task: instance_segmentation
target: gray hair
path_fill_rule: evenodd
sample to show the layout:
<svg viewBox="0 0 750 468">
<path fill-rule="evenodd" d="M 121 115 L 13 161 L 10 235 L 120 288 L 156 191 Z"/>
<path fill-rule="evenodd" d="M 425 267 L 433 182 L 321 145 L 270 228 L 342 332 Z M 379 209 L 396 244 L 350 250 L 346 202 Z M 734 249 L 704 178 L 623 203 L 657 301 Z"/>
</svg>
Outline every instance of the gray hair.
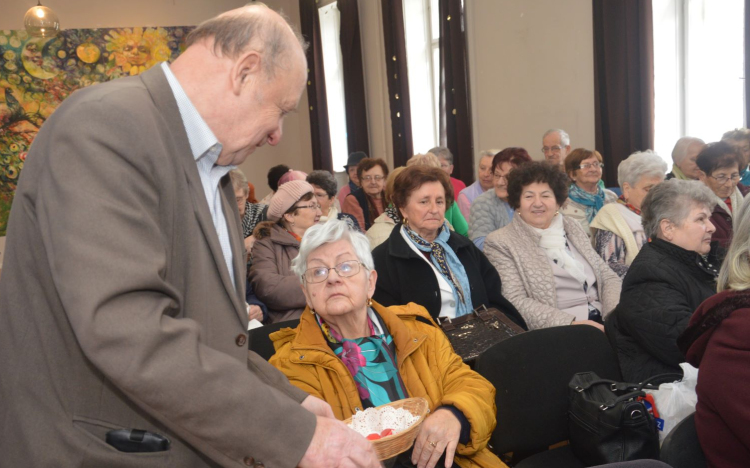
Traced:
<svg viewBox="0 0 750 468">
<path fill-rule="evenodd" d="M 431 153 L 437 157 L 445 159 L 450 165 L 454 164 L 454 158 L 449 148 L 442 146 L 438 146 L 429 150 L 428 153 Z"/>
<path fill-rule="evenodd" d="M 695 205 L 706 207 L 709 211 L 713 211 L 717 199 L 713 192 L 704 184 L 699 181 L 688 181 L 676 179 L 672 179 L 661 183 L 651 189 L 644 199 L 642 206 L 642 223 L 646 236 L 653 239 L 658 237 L 660 233 L 660 222 L 665 219 L 677 225 L 682 225 Z"/>
<path fill-rule="evenodd" d="M 480 151 L 479 156 L 479 160 L 478 158 L 477 165 L 478 165 L 482 158 L 486 157 L 490 157 L 494 158 L 494 156 L 502 150 L 499 149 L 488 149 Z"/>
<path fill-rule="evenodd" d="M 663 179 L 667 171 L 667 165 L 661 157 L 652 150 L 648 150 L 641 152 L 636 152 L 632 154 L 626 159 L 621 162 L 618 167 L 618 185 L 622 188 L 624 183 L 628 183 L 632 188 L 642 177 L 660 177 Z"/>
<path fill-rule="evenodd" d="M 570 138 L 568 134 L 568 133 L 561 129 L 551 129 L 546 131 L 543 135 L 542 139 L 543 139 L 550 135 L 550 134 L 557 133 L 559 134 L 561 143 L 564 147 L 570 145 Z"/>
<path fill-rule="evenodd" d="M 230 171 L 230 178 L 234 191 L 242 189 L 246 197 L 249 193 L 248 181 L 246 177 L 242 171 L 238 169 L 233 169 L 235 170 Z"/>
<path fill-rule="evenodd" d="M 285 70 L 287 63 L 286 59 L 290 53 L 293 42 L 289 40 L 287 35 L 292 32 L 303 51 L 307 50 L 307 44 L 302 36 L 283 13 L 277 12 L 284 21 L 276 21 L 256 12 L 249 12 L 246 7 L 243 12 L 234 12 L 217 16 L 203 22 L 188 34 L 185 42 L 187 47 L 206 39 L 213 39 L 213 50 L 216 55 L 220 51 L 222 56 L 232 59 L 236 59 L 249 48 L 262 52 L 266 58 L 263 62 L 264 70 L 268 78 L 273 78 L 278 67 Z M 254 2 L 249 8 L 269 8 L 261 2 Z"/>
<path fill-rule="evenodd" d="M 337 193 L 337 183 L 333 175 L 329 171 L 323 170 L 314 170 L 307 176 L 306 181 L 311 184 L 318 186 L 325 191 L 329 198 L 333 198 Z"/>
<path fill-rule="evenodd" d="M 374 263 L 371 251 L 370 243 L 365 235 L 350 228 L 348 224 L 344 221 L 333 218 L 323 223 L 314 225 L 306 231 L 301 241 L 298 255 L 292 260 L 291 265 L 292 270 L 300 279 L 304 284 L 304 274 L 307 269 L 307 260 L 309 255 L 318 248 L 324 245 L 336 242 L 342 239 L 346 239 L 350 242 L 359 261 L 370 271 L 374 270 Z"/>
<path fill-rule="evenodd" d="M 406 168 L 414 165 L 421 165 L 431 167 L 441 168 L 441 163 L 436 154 L 431 151 L 425 154 L 417 154 L 408 159 L 406 163 Z M 453 161 L 449 161 L 451 165 Z"/>
<path fill-rule="evenodd" d="M 679 164 L 686 157 L 688 148 L 693 144 L 705 144 L 705 142 L 699 138 L 687 136 L 685 136 L 678 139 L 672 151 L 672 158 L 673 162 Z"/>
<path fill-rule="evenodd" d="M 717 283 L 717 292 L 721 292 L 728 289 L 736 291 L 745 290 L 750 288 L 750 203 L 747 202 L 743 204 L 735 218 L 735 223 L 732 241 L 726 255 L 718 276 Z"/>
</svg>

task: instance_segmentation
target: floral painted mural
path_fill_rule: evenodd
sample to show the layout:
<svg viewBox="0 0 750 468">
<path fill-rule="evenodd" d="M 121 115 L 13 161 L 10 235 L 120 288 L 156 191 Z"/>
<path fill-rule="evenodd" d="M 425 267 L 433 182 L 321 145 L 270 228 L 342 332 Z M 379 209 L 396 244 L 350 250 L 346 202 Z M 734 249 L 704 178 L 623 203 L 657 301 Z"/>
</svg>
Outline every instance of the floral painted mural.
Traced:
<svg viewBox="0 0 750 468">
<path fill-rule="evenodd" d="M 126 76 L 136 75 L 161 62 L 174 60 L 184 48 L 185 37 L 192 27 L 136 27 L 134 28 L 86 29 L 64 30 L 55 38 L 31 38 L 24 30 L 0 31 L 0 236 L 4 236 L 14 192 L 30 146 L 41 125 L 74 90 L 94 84 Z"/>
</svg>

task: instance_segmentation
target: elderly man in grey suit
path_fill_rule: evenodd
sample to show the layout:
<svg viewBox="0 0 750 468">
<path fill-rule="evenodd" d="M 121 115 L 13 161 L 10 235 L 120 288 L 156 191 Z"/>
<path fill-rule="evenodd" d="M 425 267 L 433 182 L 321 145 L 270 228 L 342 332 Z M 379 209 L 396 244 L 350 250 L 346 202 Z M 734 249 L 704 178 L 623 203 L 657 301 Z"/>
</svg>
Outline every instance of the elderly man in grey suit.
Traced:
<svg viewBox="0 0 750 468">
<path fill-rule="evenodd" d="M 33 145 L 21 178 L 9 222 L 6 258 L 0 288 L 0 467 L 288 467 L 379 466 L 371 444 L 334 418 L 329 405 L 292 387 L 280 373 L 247 349 L 247 316 L 244 306 L 244 254 L 239 219 L 228 172 L 261 145 L 279 143 L 283 116 L 297 106 L 307 78 L 302 42 L 283 19 L 265 6 L 256 5 L 229 12 L 200 25 L 188 39 L 188 49 L 170 66 L 163 64 L 140 75 L 76 91 L 45 123 Z"/>
</svg>

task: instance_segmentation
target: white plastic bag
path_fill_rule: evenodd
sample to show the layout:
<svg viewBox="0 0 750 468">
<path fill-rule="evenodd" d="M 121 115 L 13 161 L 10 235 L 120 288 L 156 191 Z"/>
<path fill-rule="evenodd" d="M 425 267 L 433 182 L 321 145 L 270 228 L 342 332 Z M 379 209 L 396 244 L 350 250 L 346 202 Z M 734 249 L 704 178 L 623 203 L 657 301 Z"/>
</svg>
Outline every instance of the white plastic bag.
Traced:
<svg viewBox="0 0 750 468">
<path fill-rule="evenodd" d="M 695 411 L 695 407 L 697 402 L 697 396 L 695 388 L 697 383 L 698 369 L 687 363 L 680 364 L 684 374 L 682 381 L 671 383 L 661 384 L 658 390 L 644 390 L 653 396 L 657 412 L 659 417 L 656 419 L 659 430 L 660 442 L 663 442 L 666 437 L 676 425 L 686 417 Z"/>
</svg>

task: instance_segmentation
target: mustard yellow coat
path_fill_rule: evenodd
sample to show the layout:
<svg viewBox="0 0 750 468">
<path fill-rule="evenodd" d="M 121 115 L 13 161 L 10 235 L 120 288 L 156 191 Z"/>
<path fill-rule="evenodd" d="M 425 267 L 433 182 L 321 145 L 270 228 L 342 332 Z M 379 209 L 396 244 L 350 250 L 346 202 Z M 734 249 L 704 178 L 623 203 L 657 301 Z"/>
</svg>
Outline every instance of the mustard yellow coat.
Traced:
<svg viewBox="0 0 750 468">
<path fill-rule="evenodd" d="M 445 335 L 438 327 L 417 321 L 417 315 L 432 321 L 425 308 L 413 303 L 402 306 L 385 307 L 373 302 L 373 309 L 380 315 L 392 336 L 396 350 L 397 366 L 410 397 L 424 397 L 429 403 L 431 411 L 442 405 L 453 405 L 465 415 L 471 426 L 470 441 L 466 445 L 458 444 L 455 462 L 463 468 L 478 467 L 506 467 L 486 446 L 496 424 L 495 389 L 488 381 L 469 368 L 453 350 Z M 308 307 L 302 315 L 300 324 L 296 329 L 286 328 L 270 335 L 277 352 L 269 361 L 289 378 L 292 384 L 330 404 L 336 417 L 343 420 L 352 416 L 362 405 L 354 380 L 342 361 L 331 350 Z"/>
</svg>

